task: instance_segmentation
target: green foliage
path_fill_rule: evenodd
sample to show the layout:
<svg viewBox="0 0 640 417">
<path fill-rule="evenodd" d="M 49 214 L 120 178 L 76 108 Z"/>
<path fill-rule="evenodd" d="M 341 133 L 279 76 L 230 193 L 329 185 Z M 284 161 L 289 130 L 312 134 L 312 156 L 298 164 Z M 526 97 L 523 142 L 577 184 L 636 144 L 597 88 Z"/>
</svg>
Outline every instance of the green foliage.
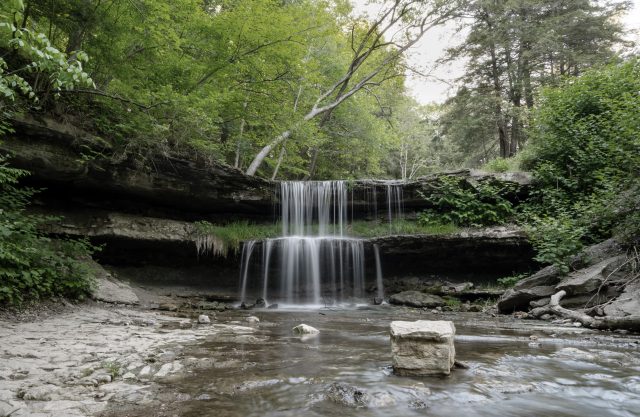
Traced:
<svg viewBox="0 0 640 417">
<path fill-rule="evenodd" d="M 229 251 L 237 252 L 240 248 L 240 244 L 244 241 L 270 238 L 278 236 L 281 232 L 281 227 L 277 224 L 254 224 L 247 221 L 238 221 L 222 225 L 215 225 L 206 221 L 199 221 L 194 224 L 194 233 L 198 239 L 199 253 L 211 252 L 217 255 L 226 256 Z"/>
<path fill-rule="evenodd" d="M 497 284 L 505 288 L 508 288 L 512 287 L 521 280 L 527 277 L 529 275 L 527 274 L 517 274 L 513 275 L 497 279 Z"/>
<path fill-rule="evenodd" d="M 514 186 L 510 184 L 488 181 L 484 181 L 473 184 L 455 177 L 441 177 L 437 186 L 428 194 L 422 194 L 423 198 L 433 207 L 419 214 L 418 223 L 425 225 L 436 223 L 450 223 L 460 226 L 483 226 L 501 224 L 509 221 L 515 212 L 513 205 L 506 197 L 512 191 Z"/>
<path fill-rule="evenodd" d="M 194 222 L 194 231 L 198 244 L 200 253 L 210 252 L 224 257 L 230 252 L 237 252 L 242 242 L 250 240 L 256 240 L 276 237 L 281 235 L 282 229 L 281 224 L 256 224 L 245 221 L 238 221 L 220 225 L 215 225 L 206 221 Z M 395 220 L 391 223 L 372 221 L 355 221 L 347 226 L 347 234 L 354 237 L 369 238 L 400 234 L 447 234 L 456 232 L 458 228 L 452 224 L 420 224 L 416 222 L 404 220 Z"/>
<path fill-rule="evenodd" d="M 106 370 L 112 378 L 112 380 L 114 380 L 119 376 L 121 375 L 122 371 L 122 367 L 119 363 L 115 362 L 105 362 L 101 364 L 102 368 Z"/>
<path fill-rule="evenodd" d="M 562 273 L 568 273 L 570 269 L 569 264 L 569 258 L 580 250 L 583 246 L 581 239 L 585 236 L 585 232 L 584 228 L 580 227 L 575 220 L 567 215 L 559 215 L 555 217 L 544 217 L 540 218 L 536 217 L 529 220 L 530 222 L 525 228 L 531 242 L 536 251 L 535 260 L 544 264 L 552 264 L 557 266 Z"/>
<path fill-rule="evenodd" d="M 460 299 L 455 297 L 449 296 L 444 296 L 443 298 L 445 302 L 445 305 L 454 311 L 459 311 L 462 305 L 462 303 Z"/>
<path fill-rule="evenodd" d="M 82 260 L 89 257 L 94 249 L 85 240 L 53 240 L 44 236 L 38 231 L 38 227 L 45 222 L 54 219 L 26 213 L 24 209 L 35 192 L 31 189 L 17 187 L 17 181 L 27 172 L 8 167 L 4 158 L 0 158 L 0 304 L 17 305 L 29 300 L 35 300 L 53 296 L 63 296 L 73 298 L 83 298 L 90 289 L 92 275 L 90 269 Z"/>
<path fill-rule="evenodd" d="M 640 60 L 633 59 L 625 63 L 587 72 L 579 78 L 568 80 L 563 86 L 545 90 L 542 96 L 542 104 L 535 114 L 535 123 L 532 132 L 532 146 L 524 163 L 534 174 L 536 185 L 529 203 L 523 207 L 522 218 L 528 225 L 529 232 L 540 261 L 558 265 L 564 272 L 568 271 L 567 260 L 585 244 L 600 241 L 616 233 L 632 243 L 640 234 L 640 222 L 637 214 L 640 203 L 638 179 L 640 172 Z"/>
<path fill-rule="evenodd" d="M 25 27 L 18 26 L 16 18 L 24 13 L 24 6 L 22 1 L 10 1 L 0 6 L 0 51 L 9 52 L 0 57 L 0 98 L 2 102 L 14 104 L 22 98 L 34 104 L 39 102 L 42 96 L 50 93 L 57 98 L 62 90 L 70 90 L 76 87 L 93 87 L 93 81 L 83 69 L 83 64 L 89 60 L 87 54 L 81 51 L 74 51 L 74 58 L 70 60 L 66 53 L 62 52 L 53 45 L 45 34 Z M 47 77 L 33 77 L 37 74 L 43 74 Z"/>
<path fill-rule="evenodd" d="M 519 170 L 519 159 L 517 156 L 512 158 L 497 158 L 493 159 L 481 167 L 481 171 L 482 170 L 489 172 L 498 173 L 513 172 Z"/>
</svg>

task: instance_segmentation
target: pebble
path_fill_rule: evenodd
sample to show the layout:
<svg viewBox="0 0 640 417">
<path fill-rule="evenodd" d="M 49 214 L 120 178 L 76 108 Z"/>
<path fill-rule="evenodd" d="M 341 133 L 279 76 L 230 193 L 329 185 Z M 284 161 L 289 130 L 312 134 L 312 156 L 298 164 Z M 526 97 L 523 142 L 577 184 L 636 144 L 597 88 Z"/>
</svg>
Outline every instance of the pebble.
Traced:
<svg viewBox="0 0 640 417">
<path fill-rule="evenodd" d="M 311 326 L 305 324 L 301 324 L 299 325 L 294 327 L 292 330 L 294 334 L 304 335 L 305 334 L 317 334 L 321 332 L 317 329 Z"/>
<path fill-rule="evenodd" d="M 207 324 L 211 323 L 209 316 L 205 315 L 199 315 L 198 319 L 198 323 L 201 324 Z"/>
<path fill-rule="evenodd" d="M 258 317 L 252 316 L 250 316 L 246 318 L 246 321 L 253 324 L 256 324 L 260 322 L 260 319 Z"/>
</svg>

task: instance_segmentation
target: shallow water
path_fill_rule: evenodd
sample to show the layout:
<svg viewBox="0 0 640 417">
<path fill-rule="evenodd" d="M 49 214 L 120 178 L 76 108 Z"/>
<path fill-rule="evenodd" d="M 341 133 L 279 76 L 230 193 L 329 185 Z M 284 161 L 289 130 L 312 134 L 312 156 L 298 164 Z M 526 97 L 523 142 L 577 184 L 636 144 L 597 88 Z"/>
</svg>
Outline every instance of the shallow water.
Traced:
<svg viewBox="0 0 640 417">
<path fill-rule="evenodd" d="M 390 320 L 444 319 L 442 315 L 420 315 L 410 310 L 382 307 L 376 309 L 291 311 L 254 311 L 261 321 L 255 333 L 220 335 L 187 352 L 191 356 L 212 358 L 212 365 L 170 385 L 192 399 L 179 403 L 179 416 L 217 416 L 410 416 L 629 416 L 640 415 L 640 359 L 637 339 L 598 334 L 580 329 L 560 329 L 534 322 L 512 322 L 504 318 L 497 327 L 494 319 L 479 315 L 455 315 L 457 359 L 469 365 L 469 369 L 454 370 L 449 377 L 410 378 L 393 376 L 388 332 Z M 351 408 L 326 398 L 327 389 L 334 381 L 354 386 L 367 395 L 366 407 Z M 300 338 L 291 334 L 291 327 L 304 322 L 321 330 L 320 335 Z M 228 318 L 246 325 L 247 312 L 233 312 Z M 528 337 L 533 334 L 540 338 L 533 344 Z"/>
</svg>

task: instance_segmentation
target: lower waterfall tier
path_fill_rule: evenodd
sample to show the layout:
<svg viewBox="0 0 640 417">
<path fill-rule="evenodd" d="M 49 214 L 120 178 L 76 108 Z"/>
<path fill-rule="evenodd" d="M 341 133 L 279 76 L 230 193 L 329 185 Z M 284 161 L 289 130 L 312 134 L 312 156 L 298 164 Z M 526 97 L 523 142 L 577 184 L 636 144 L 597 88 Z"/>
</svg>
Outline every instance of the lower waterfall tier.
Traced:
<svg viewBox="0 0 640 417">
<path fill-rule="evenodd" d="M 365 241 L 358 239 L 324 236 L 318 237 L 289 236 L 261 241 L 261 245 L 256 245 L 257 241 L 249 241 L 244 243 L 241 261 L 240 287 L 241 291 L 241 301 L 245 301 L 249 295 L 262 297 L 265 301 L 292 304 L 301 304 L 306 303 L 326 305 L 365 298 L 365 281 L 376 282 L 376 277 L 382 276 L 379 270 L 374 277 L 366 277 Z M 382 294 L 382 289 L 378 288 L 378 293 Z"/>
</svg>

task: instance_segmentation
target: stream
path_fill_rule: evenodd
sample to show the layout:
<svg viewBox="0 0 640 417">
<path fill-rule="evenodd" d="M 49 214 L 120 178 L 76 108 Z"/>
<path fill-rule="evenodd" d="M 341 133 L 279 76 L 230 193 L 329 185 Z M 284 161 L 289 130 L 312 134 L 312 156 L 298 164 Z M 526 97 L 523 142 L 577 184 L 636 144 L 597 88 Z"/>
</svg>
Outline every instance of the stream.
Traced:
<svg viewBox="0 0 640 417">
<path fill-rule="evenodd" d="M 636 416 L 640 409 L 640 338 L 532 321 L 525 321 L 468 313 L 451 313 L 437 314 L 388 306 L 366 308 L 306 310 L 302 309 L 285 310 L 235 311 L 225 313 L 225 322 L 247 325 L 246 317 L 253 314 L 261 319 L 256 332 L 220 334 L 186 350 L 185 356 L 210 359 L 211 365 L 163 386 L 184 400 L 170 405 L 176 415 L 187 417 L 259 416 L 425 416 Z M 453 320 L 457 326 L 456 359 L 468 365 L 468 369 L 455 369 L 449 377 L 397 377 L 392 372 L 388 331 L 391 320 Z M 290 329 L 301 322 L 319 328 L 320 335 L 303 337 L 293 335 Z"/>
</svg>

